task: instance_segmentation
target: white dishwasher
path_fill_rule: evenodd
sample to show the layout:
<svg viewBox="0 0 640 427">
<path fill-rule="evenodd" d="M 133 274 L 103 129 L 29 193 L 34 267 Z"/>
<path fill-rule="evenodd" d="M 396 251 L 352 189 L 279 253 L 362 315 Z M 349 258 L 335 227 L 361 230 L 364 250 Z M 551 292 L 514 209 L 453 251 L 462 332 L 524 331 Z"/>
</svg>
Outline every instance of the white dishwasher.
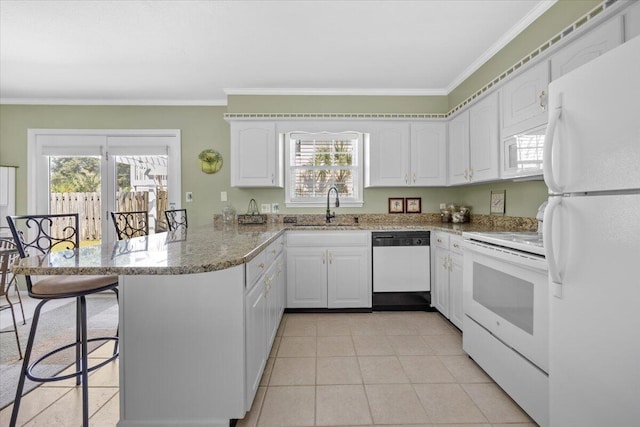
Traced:
<svg viewBox="0 0 640 427">
<path fill-rule="evenodd" d="M 373 295 L 372 301 L 374 309 L 383 310 L 430 310 L 430 231 L 390 231 L 388 232 L 372 232 Z"/>
</svg>

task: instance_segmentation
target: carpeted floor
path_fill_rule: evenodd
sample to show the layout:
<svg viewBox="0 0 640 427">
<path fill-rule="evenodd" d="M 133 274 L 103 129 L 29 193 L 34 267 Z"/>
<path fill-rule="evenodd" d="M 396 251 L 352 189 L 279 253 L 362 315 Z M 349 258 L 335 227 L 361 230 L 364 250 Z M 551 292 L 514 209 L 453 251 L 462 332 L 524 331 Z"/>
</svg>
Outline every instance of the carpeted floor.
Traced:
<svg viewBox="0 0 640 427">
<path fill-rule="evenodd" d="M 31 362 L 56 347 L 75 341 L 75 299 L 66 304 L 42 313 L 39 322 Z M 17 385 L 22 362 L 19 358 L 14 333 L 0 333 L 0 410 L 13 402 Z M 87 297 L 88 325 L 88 338 L 114 335 L 118 320 L 118 308 L 114 293 L 111 292 Z M 65 369 L 73 363 L 75 358 L 75 349 L 69 349 L 55 355 L 42 362 L 34 371 L 34 375 L 41 376 L 52 376 Z M 19 322 L 18 327 L 21 345 L 24 354 L 31 325 L 31 319 L 27 319 L 27 324 L 23 325 Z M 40 385 L 27 379 L 25 386 L 25 393 Z M 90 351 L 100 346 L 104 342 L 97 342 L 90 347 Z M 13 330 L 12 325 L 1 330 Z"/>
</svg>

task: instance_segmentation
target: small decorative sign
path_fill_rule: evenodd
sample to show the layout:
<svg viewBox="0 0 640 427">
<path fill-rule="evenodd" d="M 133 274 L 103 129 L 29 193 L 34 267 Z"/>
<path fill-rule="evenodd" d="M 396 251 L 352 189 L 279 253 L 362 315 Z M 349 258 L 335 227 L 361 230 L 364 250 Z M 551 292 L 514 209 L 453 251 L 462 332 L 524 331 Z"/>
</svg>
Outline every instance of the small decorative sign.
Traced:
<svg viewBox="0 0 640 427">
<path fill-rule="evenodd" d="M 391 213 L 404 213 L 404 199 L 402 198 L 389 198 L 388 201 L 388 212 Z"/>
<path fill-rule="evenodd" d="M 419 197 L 415 198 L 405 198 L 405 212 L 408 213 L 421 213 L 421 199 L 422 198 Z"/>
<path fill-rule="evenodd" d="M 490 215 L 505 215 L 505 210 L 506 190 L 502 190 L 500 191 L 491 191 L 490 206 Z"/>
</svg>

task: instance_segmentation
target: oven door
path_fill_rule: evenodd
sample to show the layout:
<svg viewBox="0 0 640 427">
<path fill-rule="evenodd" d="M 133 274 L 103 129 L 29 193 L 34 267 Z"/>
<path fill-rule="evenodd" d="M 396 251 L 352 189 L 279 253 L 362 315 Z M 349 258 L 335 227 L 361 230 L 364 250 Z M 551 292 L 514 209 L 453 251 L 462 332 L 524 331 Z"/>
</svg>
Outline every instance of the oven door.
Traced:
<svg viewBox="0 0 640 427">
<path fill-rule="evenodd" d="M 507 345 L 522 355 L 545 372 L 548 372 L 548 283 L 546 262 L 543 257 L 523 253 L 490 245 L 467 240 L 465 244 L 465 251 L 463 281 L 463 303 L 465 314 L 474 320 Z"/>
</svg>

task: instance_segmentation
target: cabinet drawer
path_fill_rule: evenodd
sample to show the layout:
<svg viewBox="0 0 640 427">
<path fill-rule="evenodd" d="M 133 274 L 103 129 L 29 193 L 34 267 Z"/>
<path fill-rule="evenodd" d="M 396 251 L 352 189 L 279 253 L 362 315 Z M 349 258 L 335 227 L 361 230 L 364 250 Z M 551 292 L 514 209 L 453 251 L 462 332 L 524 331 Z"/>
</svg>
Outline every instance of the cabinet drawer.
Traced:
<svg viewBox="0 0 640 427">
<path fill-rule="evenodd" d="M 463 251 L 462 246 L 463 240 L 462 236 L 455 235 L 451 235 L 453 236 L 450 236 L 450 249 L 451 251 L 459 254 L 463 254 Z"/>
<path fill-rule="evenodd" d="M 246 286 L 249 289 L 253 284 L 264 272 L 267 266 L 266 259 L 266 252 L 267 251 L 263 250 L 255 257 L 245 264 Z"/>
<path fill-rule="evenodd" d="M 284 236 L 280 236 L 273 242 L 263 251 L 266 255 L 265 261 L 267 266 L 271 265 L 277 256 L 282 252 L 284 245 Z"/>
<path fill-rule="evenodd" d="M 287 247 L 313 247 L 320 246 L 333 247 L 356 246 L 369 246 L 371 239 L 371 233 L 366 231 L 342 231 L 336 232 L 314 231 L 302 231 L 298 232 L 289 232 L 287 236 Z"/>
<path fill-rule="evenodd" d="M 448 233 L 438 232 L 433 234 L 433 238 L 432 245 L 446 250 L 449 250 L 450 241 L 450 237 Z"/>
</svg>

